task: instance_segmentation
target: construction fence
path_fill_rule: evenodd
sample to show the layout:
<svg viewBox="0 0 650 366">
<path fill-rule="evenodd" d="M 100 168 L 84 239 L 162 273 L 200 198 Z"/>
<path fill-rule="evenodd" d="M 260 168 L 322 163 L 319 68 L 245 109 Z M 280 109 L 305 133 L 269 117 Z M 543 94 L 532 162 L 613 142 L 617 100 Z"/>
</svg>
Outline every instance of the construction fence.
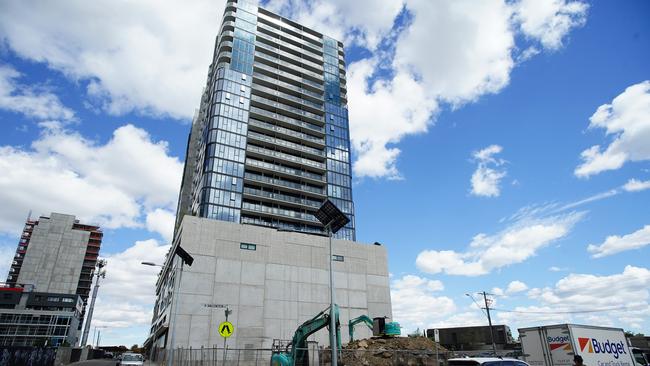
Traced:
<svg viewBox="0 0 650 366">
<path fill-rule="evenodd" d="M 347 349 L 341 349 L 338 365 L 355 366 L 387 366 L 398 365 L 421 366 L 447 366 L 447 359 L 455 357 L 453 353 L 441 353 L 436 354 L 435 350 L 427 349 L 420 350 L 406 349 L 368 349 L 364 350 L 358 349 L 351 350 Z M 253 349 L 221 348 L 179 348 L 174 351 L 172 366 L 179 366 L 267 366 L 271 364 L 271 357 L 277 350 L 266 348 Z M 300 366 L 330 366 L 331 355 L 330 350 L 319 347 L 311 347 L 307 349 L 308 357 Z M 166 366 L 169 354 L 163 349 L 157 352 L 152 358 L 158 365 Z"/>
</svg>

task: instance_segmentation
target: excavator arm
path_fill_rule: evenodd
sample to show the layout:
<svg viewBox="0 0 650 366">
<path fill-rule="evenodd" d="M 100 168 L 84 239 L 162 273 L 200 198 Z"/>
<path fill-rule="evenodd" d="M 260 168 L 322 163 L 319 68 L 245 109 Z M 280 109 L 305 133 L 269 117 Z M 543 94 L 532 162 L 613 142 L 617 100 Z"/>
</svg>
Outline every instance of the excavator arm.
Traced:
<svg viewBox="0 0 650 366">
<path fill-rule="evenodd" d="M 292 365 L 301 365 L 306 356 L 307 338 L 312 334 L 323 328 L 328 327 L 330 323 L 329 307 L 299 326 L 295 333 L 290 346 L 292 350 L 287 350 L 287 353 L 281 354 L 274 354 L 272 357 L 272 365 Z M 341 340 L 339 328 L 339 313 L 338 306 L 334 304 L 334 310 L 336 329 L 337 344 L 338 348 L 341 348 Z"/>
<path fill-rule="evenodd" d="M 359 323 L 364 323 L 368 326 L 371 331 L 373 330 L 373 321 L 366 315 L 362 315 L 358 317 L 350 320 L 348 325 L 349 329 L 349 333 L 350 341 L 351 343 L 354 339 L 354 326 Z"/>
</svg>

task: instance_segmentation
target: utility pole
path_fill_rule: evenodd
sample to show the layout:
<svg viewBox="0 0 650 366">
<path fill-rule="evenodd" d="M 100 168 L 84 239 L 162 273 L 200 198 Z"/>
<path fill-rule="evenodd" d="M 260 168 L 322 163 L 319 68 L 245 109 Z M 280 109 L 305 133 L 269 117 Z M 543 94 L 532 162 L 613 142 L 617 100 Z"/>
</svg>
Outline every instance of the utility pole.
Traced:
<svg viewBox="0 0 650 366">
<path fill-rule="evenodd" d="M 491 338 L 493 352 L 495 357 L 496 355 L 497 357 L 496 345 L 494 339 L 493 328 L 491 320 L 490 311 L 487 295 L 491 295 L 484 291 L 480 293 L 482 294 L 484 298 L 485 308 L 486 309 L 489 326 Z"/>
<path fill-rule="evenodd" d="M 97 270 L 94 274 L 97 278 L 95 284 L 91 301 L 86 318 L 86 320 L 80 346 L 83 347 L 87 344 L 87 341 L 90 329 L 94 306 L 98 291 L 99 286 L 100 278 L 105 278 L 106 271 L 102 268 L 106 266 L 106 260 L 101 259 L 97 262 L 96 266 Z"/>
</svg>

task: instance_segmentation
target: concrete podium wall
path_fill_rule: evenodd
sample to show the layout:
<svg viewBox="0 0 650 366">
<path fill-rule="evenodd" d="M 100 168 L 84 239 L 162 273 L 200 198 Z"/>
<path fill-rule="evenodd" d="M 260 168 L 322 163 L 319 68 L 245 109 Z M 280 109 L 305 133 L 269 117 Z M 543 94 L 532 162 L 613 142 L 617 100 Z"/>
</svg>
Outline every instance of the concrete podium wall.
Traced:
<svg viewBox="0 0 650 366">
<path fill-rule="evenodd" d="M 279 231 L 269 228 L 184 216 L 179 237 L 181 246 L 196 259 L 191 267 L 184 267 L 179 294 L 176 337 L 176 347 L 223 346 L 223 338 L 218 334 L 217 327 L 225 318 L 224 309 L 205 306 L 215 304 L 228 305 L 232 312 L 228 320 L 234 324 L 236 330 L 228 340 L 228 348 L 265 348 L 271 346 L 273 339 L 290 340 L 298 326 L 329 306 L 328 238 L 321 236 Z M 386 249 L 381 246 L 338 240 L 333 241 L 333 254 L 345 257 L 343 262 L 334 261 L 336 297 L 340 310 L 341 332 L 344 343 L 348 341 L 348 320 L 361 315 L 392 317 Z M 322 330 L 309 338 L 322 345 L 329 344 L 327 330 Z M 355 338 L 369 337 L 372 331 L 360 323 L 355 329 Z M 242 243 L 255 245 L 257 250 L 245 250 L 240 247 Z"/>
</svg>

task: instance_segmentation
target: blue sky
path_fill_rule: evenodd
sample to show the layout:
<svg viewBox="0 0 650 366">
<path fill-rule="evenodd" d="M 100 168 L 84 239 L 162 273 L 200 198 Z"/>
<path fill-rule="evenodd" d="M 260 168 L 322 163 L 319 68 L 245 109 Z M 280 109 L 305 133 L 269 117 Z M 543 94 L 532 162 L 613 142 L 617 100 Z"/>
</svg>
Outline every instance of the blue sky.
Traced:
<svg viewBox="0 0 650 366">
<path fill-rule="evenodd" d="M 451 2 L 403 1 L 285 1 L 264 2 L 266 6 L 346 42 L 358 241 L 383 243 L 389 251 L 394 318 L 408 330 L 426 327 L 485 323 L 484 316 L 464 294 L 485 290 L 494 293 L 495 308 L 520 312 L 496 312 L 497 321 L 515 327 L 565 321 L 614 326 L 650 334 L 650 149 L 650 27 L 648 2 L 514 1 Z M 23 221 L 31 208 L 36 216 L 54 211 L 70 213 L 106 228 L 102 252 L 109 259 L 108 276 L 100 294 L 96 320 L 107 343 L 134 344 L 146 339 L 156 271 L 137 264 L 143 260 L 160 261 L 168 243 L 191 115 L 197 107 L 223 5 L 205 1 L 190 4 L 124 3 L 100 18 L 101 4 L 6 3 L 0 6 L 0 166 L 4 172 L 0 180 L 0 268 L 6 272 Z M 594 313 L 565 314 L 561 312 L 605 309 Z M 363 11 L 372 2 L 374 12 Z"/>
</svg>

